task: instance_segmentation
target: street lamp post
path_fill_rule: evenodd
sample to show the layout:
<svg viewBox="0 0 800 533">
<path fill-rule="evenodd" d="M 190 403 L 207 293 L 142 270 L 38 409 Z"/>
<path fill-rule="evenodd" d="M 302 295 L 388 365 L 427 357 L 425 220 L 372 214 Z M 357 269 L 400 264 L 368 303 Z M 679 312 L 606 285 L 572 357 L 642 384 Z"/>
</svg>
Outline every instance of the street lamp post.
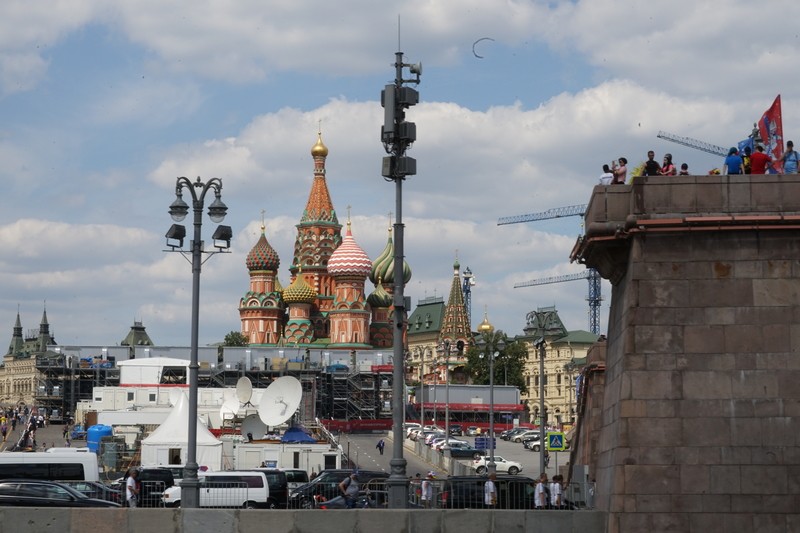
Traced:
<svg viewBox="0 0 800 533">
<path fill-rule="evenodd" d="M 191 337 L 191 349 L 189 371 L 189 408 L 187 460 L 181 485 L 182 491 L 182 506 L 188 508 L 197 508 L 199 504 L 199 490 L 198 467 L 196 455 L 197 442 L 198 361 L 199 327 L 199 299 L 200 277 L 203 253 L 213 254 L 223 252 L 229 248 L 232 232 L 229 226 L 218 226 L 212 237 L 213 244 L 217 251 L 205 252 L 201 238 L 202 218 L 206 193 L 213 189 L 216 199 L 209 205 L 208 212 L 209 217 L 215 224 L 223 221 L 228 208 L 221 200 L 222 180 L 213 177 L 204 184 L 199 176 L 195 183 L 184 177 L 178 177 L 176 183 L 176 198 L 168 211 L 175 222 L 181 222 L 189 212 L 189 206 L 182 198 L 183 190 L 188 191 L 192 197 L 193 221 L 194 230 L 191 244 L 192 286 Z M 177 251 L 186 257 L 186 252 L 182 249 L 186 231 L 184 226 L 174 223 L 166 234 L 167 244 L 173 252 Z"/>
<path fill-rule="evenodd" d="M 446 387 L 445 396 L 445 444 L 443 445 L 443 449 L 449 449 L 450 431 L 449 400 L 449 387 L 450 345 L 450 341 L 444 340 L 437 350 L 440 356 L 444 359 L 445 365 L 445 383 Z"/>
<path fill-rule="evenodd" d="M 544 337 L 541 337 L 535 341 L 534 345 L 539 351 L 539 420 L 540 434 L 540 472 L 544 474 L 546 465 L 545 462 L 545 452 L 547 443 L 545 439 L 546 438 L 545 425 L 545 413 L 544 409 L 545 401 L 545 391 L 544 386 L 545 382 L 544 363 L 546 344 Z"/>
<path fill-rule="evenodd" d="M 483 322 L 478 326 L 478 332 L 482 334 L 482 338 L 476 342 L 480 348 L 485 350 L 485 356 L 487 357 L 489 365 L 489 391 L 490 395 L 489 404 L 489 461 L 487 465 L 487 473 L 492 474 L 496 473 L 496 467 L 494 450 L 495 448 L 494 425 L 494 360 L 505 346 L 504 340 L 500 339 L 495 344 L 498 351 L 492 354 L 492 348 L 494 328 L 488 320 L 488 316 L 485 313 Z"/>
<path fill-rule="evenodd" d="M 419 349 L 420 359 L 420 395 L 419 393 L 420 401 L 420 428 L 424 427 L 425 423 L 424 408 L 425 393 L 424 388 L 424 349 Z"/>
</svg>

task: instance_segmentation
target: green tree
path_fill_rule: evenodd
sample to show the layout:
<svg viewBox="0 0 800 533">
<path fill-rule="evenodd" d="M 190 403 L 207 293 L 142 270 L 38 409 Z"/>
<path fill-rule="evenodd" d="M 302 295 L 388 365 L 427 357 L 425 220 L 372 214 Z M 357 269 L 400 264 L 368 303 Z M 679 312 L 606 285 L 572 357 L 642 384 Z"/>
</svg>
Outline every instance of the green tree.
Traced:
<svg viewBox="0 0 800 533">
<path fill-rule="evenodd" d="M 528 352 L 524 343 L 516 340 L 510 340 L 502 330 L 498 330 L 489 335 L 483 335 L 483 339 L 486 341 L 491 353 L 499 352 L 496 347 L 501 338 L 506 345 L 494 359 L 494 385 L 500 385 L 505 384 L 518 387 L 521 393 L 527 393 L 527 388 L 523 373 L 525 362 L 528 356 Z M 489 362 L 486 356 L 486 347 L 472 346 L 467 353 L 467 362 L 465 369 L 474 384 L 489 384 Z"/>
<path fill-rule="evenodd" d="M 225 335 L 223 345 L 226 346 L 248 346 L 249 344 L 247 337 L 240 332 L 236 331 L 232 331 Z"/>
</svg>

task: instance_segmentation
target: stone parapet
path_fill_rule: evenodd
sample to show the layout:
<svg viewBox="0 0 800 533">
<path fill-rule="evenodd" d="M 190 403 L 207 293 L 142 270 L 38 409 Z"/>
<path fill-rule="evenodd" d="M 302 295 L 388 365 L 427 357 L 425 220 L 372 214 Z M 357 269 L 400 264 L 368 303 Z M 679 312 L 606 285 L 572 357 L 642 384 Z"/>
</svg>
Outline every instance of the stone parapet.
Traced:
<svg viewBox="0 0 800 533">
<path fill-rule="evenodd" d="M 61 533 L 109 532 L 120 533 L 175 533 L 192 532 L 243 533 L 268 531 L 272 533 L 339 533 L 344 531 L 356 533 L 392 533 L 457 531 L 461 533 L 505 533 L 509 531 L 595 533 L 603 533 L 605 529 L 604 513 L 596 511 L 509 511 L 463 510 L 324 510 L 298 511 L 202 509 L 43 509 L 0 507 L 0 522 L 5 530 L 21 533 L 38 533 L 44 531 L 57 531 Z"/>
<path fill-rule="evenodd" d="M 608 531 L 759 531 L 768 525 L 773 531 L 793 531 L 800 521 L 800 312 L 800 175 L 702 176 L 636 178 L 632 185 L 596 187 L 586 213 L 586 234 L 577 242 L 571 258 L 597 270 L 613 284 L 602 401 L 595 398 L 584 422 L 599 433 L 592 451 L 581 455 L 594 458 L 598 508 L 609 512 Z"/>
</svg>

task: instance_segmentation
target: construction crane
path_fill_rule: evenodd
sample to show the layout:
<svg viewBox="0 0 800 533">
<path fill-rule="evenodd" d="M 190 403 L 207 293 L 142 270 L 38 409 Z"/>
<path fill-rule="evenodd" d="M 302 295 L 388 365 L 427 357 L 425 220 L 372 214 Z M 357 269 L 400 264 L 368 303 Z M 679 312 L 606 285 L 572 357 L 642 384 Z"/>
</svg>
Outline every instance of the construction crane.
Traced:
<svg viewBox="0 0 800 533">
<path fill-rule="evenodd" d="M 589 290 L 587 298 L 589 305 L 589 330 L 596 335 L 600 335 L 599 318 L 599 307 L 602 301 L 601 292 L 601 278 L 598 271 L 594 269 L 587 269 L 586 271 L 579 273 L 544 278 L 515 284 L 513 288 L 518 288 L 586 279 L 589 281 Z"/>
<path fill-rule="evenodd" d="M 497 224 L 502 225 L 529 222 L 548 219 L 560 218 L 570 216 L 583 216 L 588 206 L 587 204 L 576 205 L 556 208 L 552 208 L 542 212 L 508 217 L 503 217 L 499 218 Z"/>
<path fill-rule="evenodd" d="M 677 136 L 663 131 L 658 131 L 657 138 L 664 139 L 679 144 L 715 155 L 726 156 L 728 155 L 728 149 L 712 144 L 688 137 Z"/>
<path fill-rule="evenodd" d="M 463 273 L 463 280 L 462 291 L 468 322 L 471 326 L 471 287 L 475 285 L 475 279 L 469 267 L 467 267 Z"/>
<path fill-rule="evenodd" d="M 595 269 L 588 269 L 586 273 L 556 277 L 557 278 L 546 278 L 548 283 L 554 283 L 584 279 L 588 279 L 589 285 L 587 300 L 589 304 L 589 330 L 596 335 L 600 335 L 599 318 L 599 308 L 602 301 L 600 275 Z M 542 212 L 499 218 L 497 224 L 501 225 L 536 221 L 571 216 L 584 216 L 588 205 L 582 204 L 556 208 L 552 208 Z M 546 284 L 544 279 L 514 285 L 515 288 L 528 286 Z"/>
</svg>

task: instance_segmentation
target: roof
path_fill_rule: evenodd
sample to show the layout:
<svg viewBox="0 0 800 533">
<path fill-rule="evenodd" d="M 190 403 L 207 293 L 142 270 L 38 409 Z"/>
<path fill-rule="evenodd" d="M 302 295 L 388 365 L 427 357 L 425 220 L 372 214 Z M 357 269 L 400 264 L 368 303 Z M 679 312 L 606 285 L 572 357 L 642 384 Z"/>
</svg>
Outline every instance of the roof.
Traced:
<svg viewBox="0 0 800 533">
<path fill-rule="evenodd" d="M 417 306 L 408 319 L 408 335 L 413 336 L 417 334 L 436 332 L 440 331 L 445 309 L 445 304 L 443 298 L 439 297 L 429 297 L 419 301 Z"/>
<path fill-rule="evenodd" d="M 553 340 L 552 342 L 564 343 L 587 344 L 594 344 L 600 336 L 585 330 L 575 330 L 567 332 L 567 335 Z"/>
<path fill-rule="evenodd" d="M 148 367 L 175 366 L 183 366 L 188 367 L 191 361 L 184 359 L 161 357 L 154 357 L 152 358 L 143 358 L 126 360 L 116 362 L 117 366 Z"/>
</svg>

